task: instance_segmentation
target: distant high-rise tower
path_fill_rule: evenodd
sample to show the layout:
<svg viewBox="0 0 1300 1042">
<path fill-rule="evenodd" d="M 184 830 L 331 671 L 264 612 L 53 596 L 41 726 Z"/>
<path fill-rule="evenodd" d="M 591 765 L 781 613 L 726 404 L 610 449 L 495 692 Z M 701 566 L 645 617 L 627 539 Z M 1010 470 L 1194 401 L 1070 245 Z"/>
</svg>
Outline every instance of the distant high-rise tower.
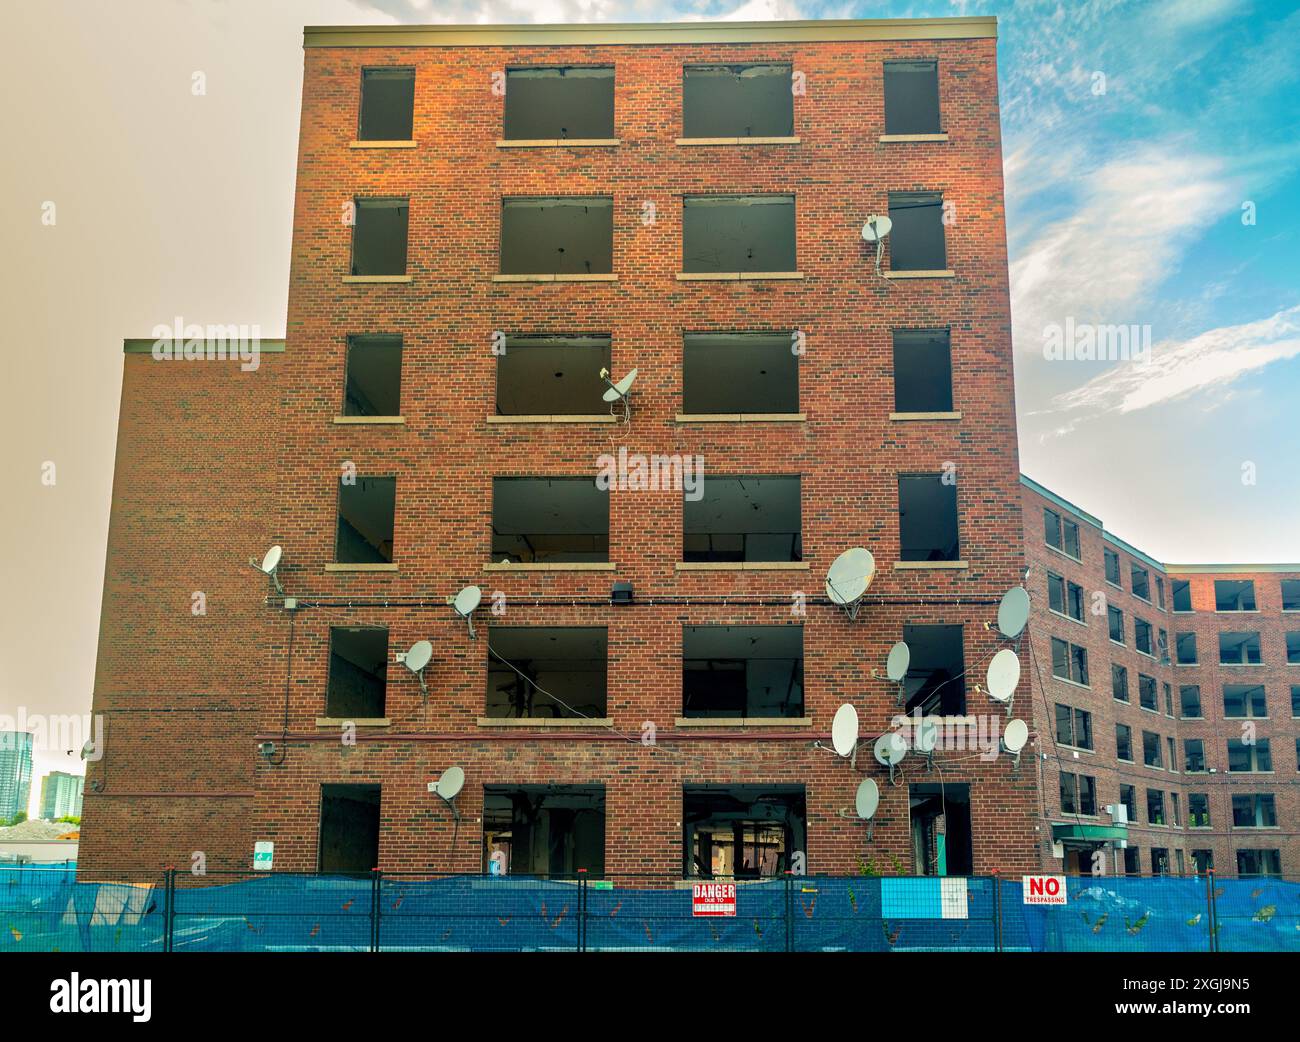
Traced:
<svg viewBox="0 0 1300 1042">
<path fill-rule="evenodd" d="M 27 810 L 32 776 L 32 734 L 28 732 L 0 731 L 0 820 L 11 820 L 18 812 Z"/>
</svg>

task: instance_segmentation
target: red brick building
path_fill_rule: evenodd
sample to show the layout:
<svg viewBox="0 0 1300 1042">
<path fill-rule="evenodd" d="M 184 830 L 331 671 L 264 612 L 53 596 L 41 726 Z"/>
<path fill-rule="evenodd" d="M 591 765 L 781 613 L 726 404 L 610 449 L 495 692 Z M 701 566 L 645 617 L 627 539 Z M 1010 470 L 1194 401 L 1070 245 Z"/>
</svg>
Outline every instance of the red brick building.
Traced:
<svg viewBox="0 0 1300 1042">
<path fill-rule="evenodd" d="M 1297 792 L 1300 746 L 1300 564 L 1192 565 L 1163 564 L 1108 532 L 1098 519 L 1025 477 L 1023 502 L 1031 600 L 1030 654 L 1020 656 L 1031 674 L 1042 808 L 1043 865 L 1072 872 L 1092 870 L 1094 851 L 1104 854 L 1107 872 L 1187 873 L 1210 866 L 1223 875 L 1300 874 Z M 1116 827 L 1111 808 L 1125 806 L 1127 823 Z"/>
<path fill-rule="evenodd" d="M 892 783 L 871 748 L 903 708 L 1003 722 L 1006 716 L 964 678 L 1006 643 L 987 624 L 1024 565 L 1014 406 L 994 19 L 543 27 L 308 29 L 286 338 L 250 372 L 229 361 L 158 361 L 128 341 L 94 709 L 107 718 L 105 757 L 90 765 L 80 854 L 84 871 L 188 865 L 200 850 L 209 868 L 250 869 L 255 841 L 274 842 L 274 868 L 485 871 L 494 855 L 506 871 L 683 874 L 1022 872 L 1041 863 L 1039 785 L 1032 759 L 948 749 L 904 759 Z M 828 566 L 855 545 L 874 555 L 875 575 L 853 621 L 825 595 Z M 861 720 L 856 765 L 828 749 L 832 716 L 847 701 Z M 853 810 L 859 783 L 870 776 L 881 791 L 871 838 Z M 474 634 L 447 601 L 465 586 L 482 587 Z M 886 679 L 886 654 L 906 638 L 913 661 L 901 687 Z M 453 766 L 465 772 L 454 810 L 428 787 Z M 280 543 L 279 590 L 245 562 Z M 423 639 L 433 654 L 418 678 L 399 660 Z M 627 400 L 596 373 L 617 381 L 638 370 Z"/>
</svg>

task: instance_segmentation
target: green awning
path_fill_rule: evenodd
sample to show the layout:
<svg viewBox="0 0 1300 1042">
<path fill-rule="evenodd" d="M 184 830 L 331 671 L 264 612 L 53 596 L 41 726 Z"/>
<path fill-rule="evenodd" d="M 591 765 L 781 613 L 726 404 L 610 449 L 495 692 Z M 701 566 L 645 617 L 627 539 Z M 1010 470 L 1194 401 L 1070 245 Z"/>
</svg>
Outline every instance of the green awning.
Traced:
<svg viewBox="0 0 1300 1042">
<path fill-rule="evenodd" d="M 1068 841 L 1101 842 L 1128 839 L 1128 830 L 1126 825 L 1101 825 L 1070 823 L 1068 824 L 1052 824 L 1052 837 L 1055 842 Z"/>
</svg>

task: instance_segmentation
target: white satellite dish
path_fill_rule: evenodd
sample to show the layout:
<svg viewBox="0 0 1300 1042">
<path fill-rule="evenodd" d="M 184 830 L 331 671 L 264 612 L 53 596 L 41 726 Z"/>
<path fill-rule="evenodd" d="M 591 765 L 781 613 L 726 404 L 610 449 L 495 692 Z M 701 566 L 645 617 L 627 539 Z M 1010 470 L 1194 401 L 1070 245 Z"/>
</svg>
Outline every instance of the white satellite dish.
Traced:
<svg viewBox="0 0 1300 1042">
<path fill-rule="evenodd" d="M 846 703 L 838 708 L 834 716 L 831 729 L 832 745 L 836 754 L 842 757 L 851 756 L 856 748 L 859 735 L 859 721 L 857 711 L 853 705 Z"/>
<path fill-rule="evenodd" d="M 1021 666 L 1016 651 L 1005 647 L 995 654 L 989 664 L 986 675 L 990 698 L 998 702 L 1007 704 L 1010 714 L 1010 702 L 1020 679 Z"/>
<path fill-rule="evenodd" d="M 464 786 L 465 776 L 464 769 L 456 765 L 445 769 L 436 784 L 436 792 L 439 797 L 448 802 L 452 801 L 460 792 Z"/>
<path fill-rule="evenodd" d="M 270 546 L 257 568 L 271 579 L 277 592 L 283 594 L 283 588 L 278 577 L 278 567 L 282 558 L 282 547 L 278 544 Z"/>
<path fill-rule="evenodd" d="M 904 759 L 907 749 L 906 743 L 896 732 L 887 732 L 876 739 L 873 749 L 876 760 L 883 765 L 889 768 L 891 785 L 894 779 L 894 769 Z"/>
<path fill-rule="evenodd" d="M 878 808 L 880 796 L 878 786 L 874 779 L 866 778 L 858 786 L 855 799 L 855 810 L 858 817 L 864 820 L 869 820 L 873 818 Z"/>
<path fill-rule="evenodd" d="M 611 412 L 614 402 L 623 402 L 624 414 L 623 419 L 625 423 L 630 421 L 631 408 L 629 394 L 639 371 L 635 368 L 629 371 L 627 375 L 617 382 L 611 381 L 609 370 L 602 368 L 600 372 L 600 378 L 608 385 L 607 389 L 603 394 L 603 400 L 611 405 Z"/>
<path fill-rule="evenodd" d="M 892 219 L 884 215 L 869 215 L 862 229 L 862 238 L 869 243 L 876 243 L 888 236 L 892 228 Z"/>
<path fill-rule="evenodd" d="M 997 615 L 997 626 L 1002 635 L 1010 639 L 1018 638 L 1027 624 L 1030 611 L 1030 602 L 1029 595 L 1023 587 L 1017 586 L 1007 591 L 1000 603 Z"/>
<path fill-rule="evenodd" d="M 453 598 L 452 605 L 457 614 L 466 619 L 471 639 L 477 639 L 473 625 L 472 614 L 477 608 L 481 602 L 482 592 L 478 586 L 471 585 L 464 588 Z"/>
<path fill-rule="evenodd" d="M 427 640 L 422 640 L 416 642 L 402 657 L 402 662 L 405 667 L 416 676 L 419 681 L 422 693 L 427 701 L 427 689 L 424 678 L 423 672 L 431 660 L 433 650 L 431 642 Z"/>
<path fill-rule="evenodd" d="M 1023 749 L 1028 739 L 1028 727 L 1024 720 L 1018 719 L 1013 719 L 1006 726 L 1003 738 L 1003 746 L 1009 753 L 1018 754 Z"/>
<path fill-rule="evenodd" d="M 931 756 L 938 744 L 938 726 L 935 721 L 923 718 L 913 731 L 913 747 L 919 752 Z"/>
<path fill-rule="evenodd" d="M 827 596 L 834 603 L 844 608 L 850 619 L 855 619 L 860 600 L 873 580 L 876 568 L 873 555 L 864 548 L 856 547 L 845 551 L 838 556 L 828 570 L 825 586 Z"/>
<path fill-rule="evenodd" d="M 900 682 L 904 679 L 910 665 L 910 648 L 905 642 L 900 641 L 892 646 L 887 658 L 887 676 L 891 681 Z"/>
</svg>

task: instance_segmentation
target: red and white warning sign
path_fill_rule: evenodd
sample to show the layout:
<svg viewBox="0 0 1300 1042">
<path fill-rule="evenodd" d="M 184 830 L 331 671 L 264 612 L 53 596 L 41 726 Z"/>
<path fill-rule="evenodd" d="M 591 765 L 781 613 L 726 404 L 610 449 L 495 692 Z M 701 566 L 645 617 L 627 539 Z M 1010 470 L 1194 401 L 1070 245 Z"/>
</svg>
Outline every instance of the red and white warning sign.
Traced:
<svg viewBox="0 0 1300 1042">
<path fill-rule="evenodd" d="M 734 917 L 736 913 L 736 883 L 694 883 L 693 888 L 693 916 L 727 916 Z"/>
<path fill-rule="evenodd" d="M 1067 905 L 1066 880 L 1064 876 L 1046 875 L 1026 875 L 1022 877 L 1023 903 L 1027 905 Z"/>
</svg>

